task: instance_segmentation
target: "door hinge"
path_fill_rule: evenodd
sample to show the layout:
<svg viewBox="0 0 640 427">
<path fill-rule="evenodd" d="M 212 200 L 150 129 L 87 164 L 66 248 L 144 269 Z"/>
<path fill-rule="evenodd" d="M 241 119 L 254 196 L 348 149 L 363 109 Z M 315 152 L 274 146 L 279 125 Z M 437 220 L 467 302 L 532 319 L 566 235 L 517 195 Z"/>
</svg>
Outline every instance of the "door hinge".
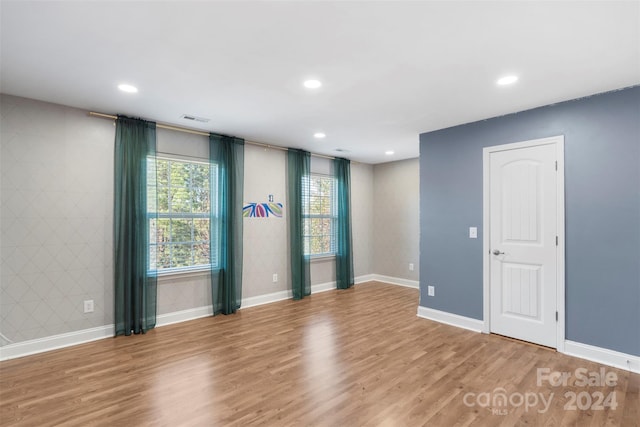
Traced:
<svg viewBox="0 0 640 427">
<path fill-rule="evenodd" d="M 555 161 L 555 169 L 557 172 L 558 168 L 558 163 L 559 162 Z"/>
<path fill-rule="evenodd" d="M 556 246 L 560 245 L 559 244 L 559 239 L 557 235 L 556 237 Z"/>
<path fill-rule="evenodd" d="M 558 311 L 555 312 L 556 322 L 558 321 Z"/>
</svg>

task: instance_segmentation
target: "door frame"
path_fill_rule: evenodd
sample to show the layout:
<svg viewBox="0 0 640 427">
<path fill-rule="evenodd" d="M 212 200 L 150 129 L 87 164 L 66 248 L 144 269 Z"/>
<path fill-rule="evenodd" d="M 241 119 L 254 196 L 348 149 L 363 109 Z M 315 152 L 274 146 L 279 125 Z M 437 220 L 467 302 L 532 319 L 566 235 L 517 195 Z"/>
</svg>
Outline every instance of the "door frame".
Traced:
<svg viewBox="0 0 640 427">
<path fill-rule="evenodd" d="M 490 307 L 490 207 L 490 154 L 494 152 L 553 144 L 556 148 L 557 164 L 557 179 L 556 183 L 557 207 L 556 217 L 558 241 L 556 256 L 557 263 L 556 278 L 556 302 L 558 314 L 558 319 L 556 323 L 556 349 L 560 352 L 564 352 L 565 344 L 565 213 L 564 154 L 564 134 L 551 137 L 512 143 L 486 147 L 483 148 L 483 320 L 483 332 L 488 334 L 491 330 L 490 320 L 491 316 Z"/>
</svg>

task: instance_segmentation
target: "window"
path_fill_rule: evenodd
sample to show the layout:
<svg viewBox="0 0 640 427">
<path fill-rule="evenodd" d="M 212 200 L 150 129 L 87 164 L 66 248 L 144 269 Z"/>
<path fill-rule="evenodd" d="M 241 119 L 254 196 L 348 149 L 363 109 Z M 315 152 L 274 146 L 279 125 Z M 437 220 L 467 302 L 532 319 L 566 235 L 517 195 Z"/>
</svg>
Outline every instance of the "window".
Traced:
<svg viewBox="0 0 640 427">
<path fill-rule="evenodd" d="M 318 256 L 335 254 L 336 239 L 335 238 L 335 226 L 337 219 L 337 210 L 335 198 L 336 190 L 336 183 L 334 178 L 330 176 L 315 174 L 311 174 L 311 176 L 303 179 L 310 179 L 310 186 L 303 185 L 303 190 L 309 188 L 310 194 L 303 194 L 303 201 L 309 200 L 309 212 L 303 212 L 304 222 L 304 249 L 305 255 Z M 306 202 L 302 204 L 306 207 Z"/>
<path fill-rule="evenodd" d="M 210 211 L 212 207 L 210 189 L 210 163 L 158 158 L 149 160 L 148 192 L 150 196 L 148 205 L 150 238 L 150 268 L 158 273 L 210 268 L 212 264 L 217 266 L 217 251 L 213 251 L 213 259 L 210 259 Z M 153 176 L 154 162 L 156 167 L 156 176 Z M 217 206 L 214 201 L 213 208 Z"/>
</svg>

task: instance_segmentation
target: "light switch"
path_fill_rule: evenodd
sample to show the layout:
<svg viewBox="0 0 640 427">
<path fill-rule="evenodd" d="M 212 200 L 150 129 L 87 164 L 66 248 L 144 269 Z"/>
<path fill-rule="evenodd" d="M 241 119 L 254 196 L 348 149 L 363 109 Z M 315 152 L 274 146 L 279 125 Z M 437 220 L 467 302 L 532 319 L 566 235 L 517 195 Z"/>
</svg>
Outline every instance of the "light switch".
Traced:
<svg viewBox="0 0 640 427">
<path fill-rule="evenodd" d="M 469 238 L 476 239 L 477 237 L 477 227 L 469 227 Z"/>
</svg>

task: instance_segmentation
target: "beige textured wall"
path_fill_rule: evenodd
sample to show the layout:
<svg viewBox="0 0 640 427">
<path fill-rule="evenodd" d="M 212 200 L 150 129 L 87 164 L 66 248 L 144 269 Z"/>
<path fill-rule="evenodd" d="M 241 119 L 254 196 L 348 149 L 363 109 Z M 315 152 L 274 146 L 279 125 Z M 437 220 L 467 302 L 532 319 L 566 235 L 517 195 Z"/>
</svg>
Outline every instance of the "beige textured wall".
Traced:
<svg viewBox="0 0 640 427">
<path fill-rule="evenodd" d="M 246 298 L 286 290 L 288 286 L 288 244 L 286 202 L 286 152 L 278 149 L 269 149 L 247 144 L 245 147 L 244 202 L 268 202 L 268 195 L 273 195 L 275 202 L 284 203 L 284 212 L 282 218 L 245 218 L 243 226 L 244 239 L 243 244 L 244 258 L 243 263 L 243 297 Z M 278 274 L 278 281 L 273 283 L 273 274 Z"/>
<path fill-rule="evenodd" d="M 114 127 L 111 121 L 92 118 L 84 111 L 36 101 L 2 95 L 0 99 L 1 130 L 0 139 L 1 200 L 0 215 L 0 330 L 3 344 L 29 340 L 113 323 L 112 248 Z M 94 299 L 95 309 L 93 313 L 83 313 L 83 301 L 87 299 Z"/>
<path fill-rule="evenodd" d="M 113 148 L 115 128 L 111 121 L 89 117 L 85 111 L 1 94 L 0 101 L 0 165 L 1 169 L 0 196 L 0 345 L 113 324 L 112 228 L 113 224 Z M 274 200 L 285 204 L 285 217 L 270 219 L 244 219 L 244 243 L 243 299 L 287 290 L 288 286 L 288 245 L 286 213 L 286 151 L 245 145 L 245 202 L 265 202 L 269 194 L 274 194 Z M 355 276 L 372 273 L 373 249 L 374 166 L 354 163 L 352 167 L 352 208 Z M 158 315 L 205 306 L 211 303 L 209 279 L 206 273 L 182 276 L 164 276 L 158 282 Z M 208 159 L 208 138 L 158 128 L 158 152 Z M 312 285 L 335 281 L 335 260 L 330 258 L 312 262 Z M 82 313 L 85 299 L 94 299 L 94 313 Z M 278 283 L 271 281 L 274 273 L 278 273 Z"/>
<path fill-rule="evenodd" d="M 352 219 L 353 252 L 354 262 L 354 273 L 356 277 L 374 273 L 372 268 L 374 245 L 373 239 L 374 197 L 374 166 L 360 163 L 351 163 L 351 197 Z"/>
<path fill-rule="evenodd" d="M 374 165 L 374 220 L 373 245 L 374 249 L 372 273 L 398 278 L 419 281 L 419 159 L 413 159 Z M 409 263 L 414 263 L 414 271 L 409 271 Z"/>
</svg>

